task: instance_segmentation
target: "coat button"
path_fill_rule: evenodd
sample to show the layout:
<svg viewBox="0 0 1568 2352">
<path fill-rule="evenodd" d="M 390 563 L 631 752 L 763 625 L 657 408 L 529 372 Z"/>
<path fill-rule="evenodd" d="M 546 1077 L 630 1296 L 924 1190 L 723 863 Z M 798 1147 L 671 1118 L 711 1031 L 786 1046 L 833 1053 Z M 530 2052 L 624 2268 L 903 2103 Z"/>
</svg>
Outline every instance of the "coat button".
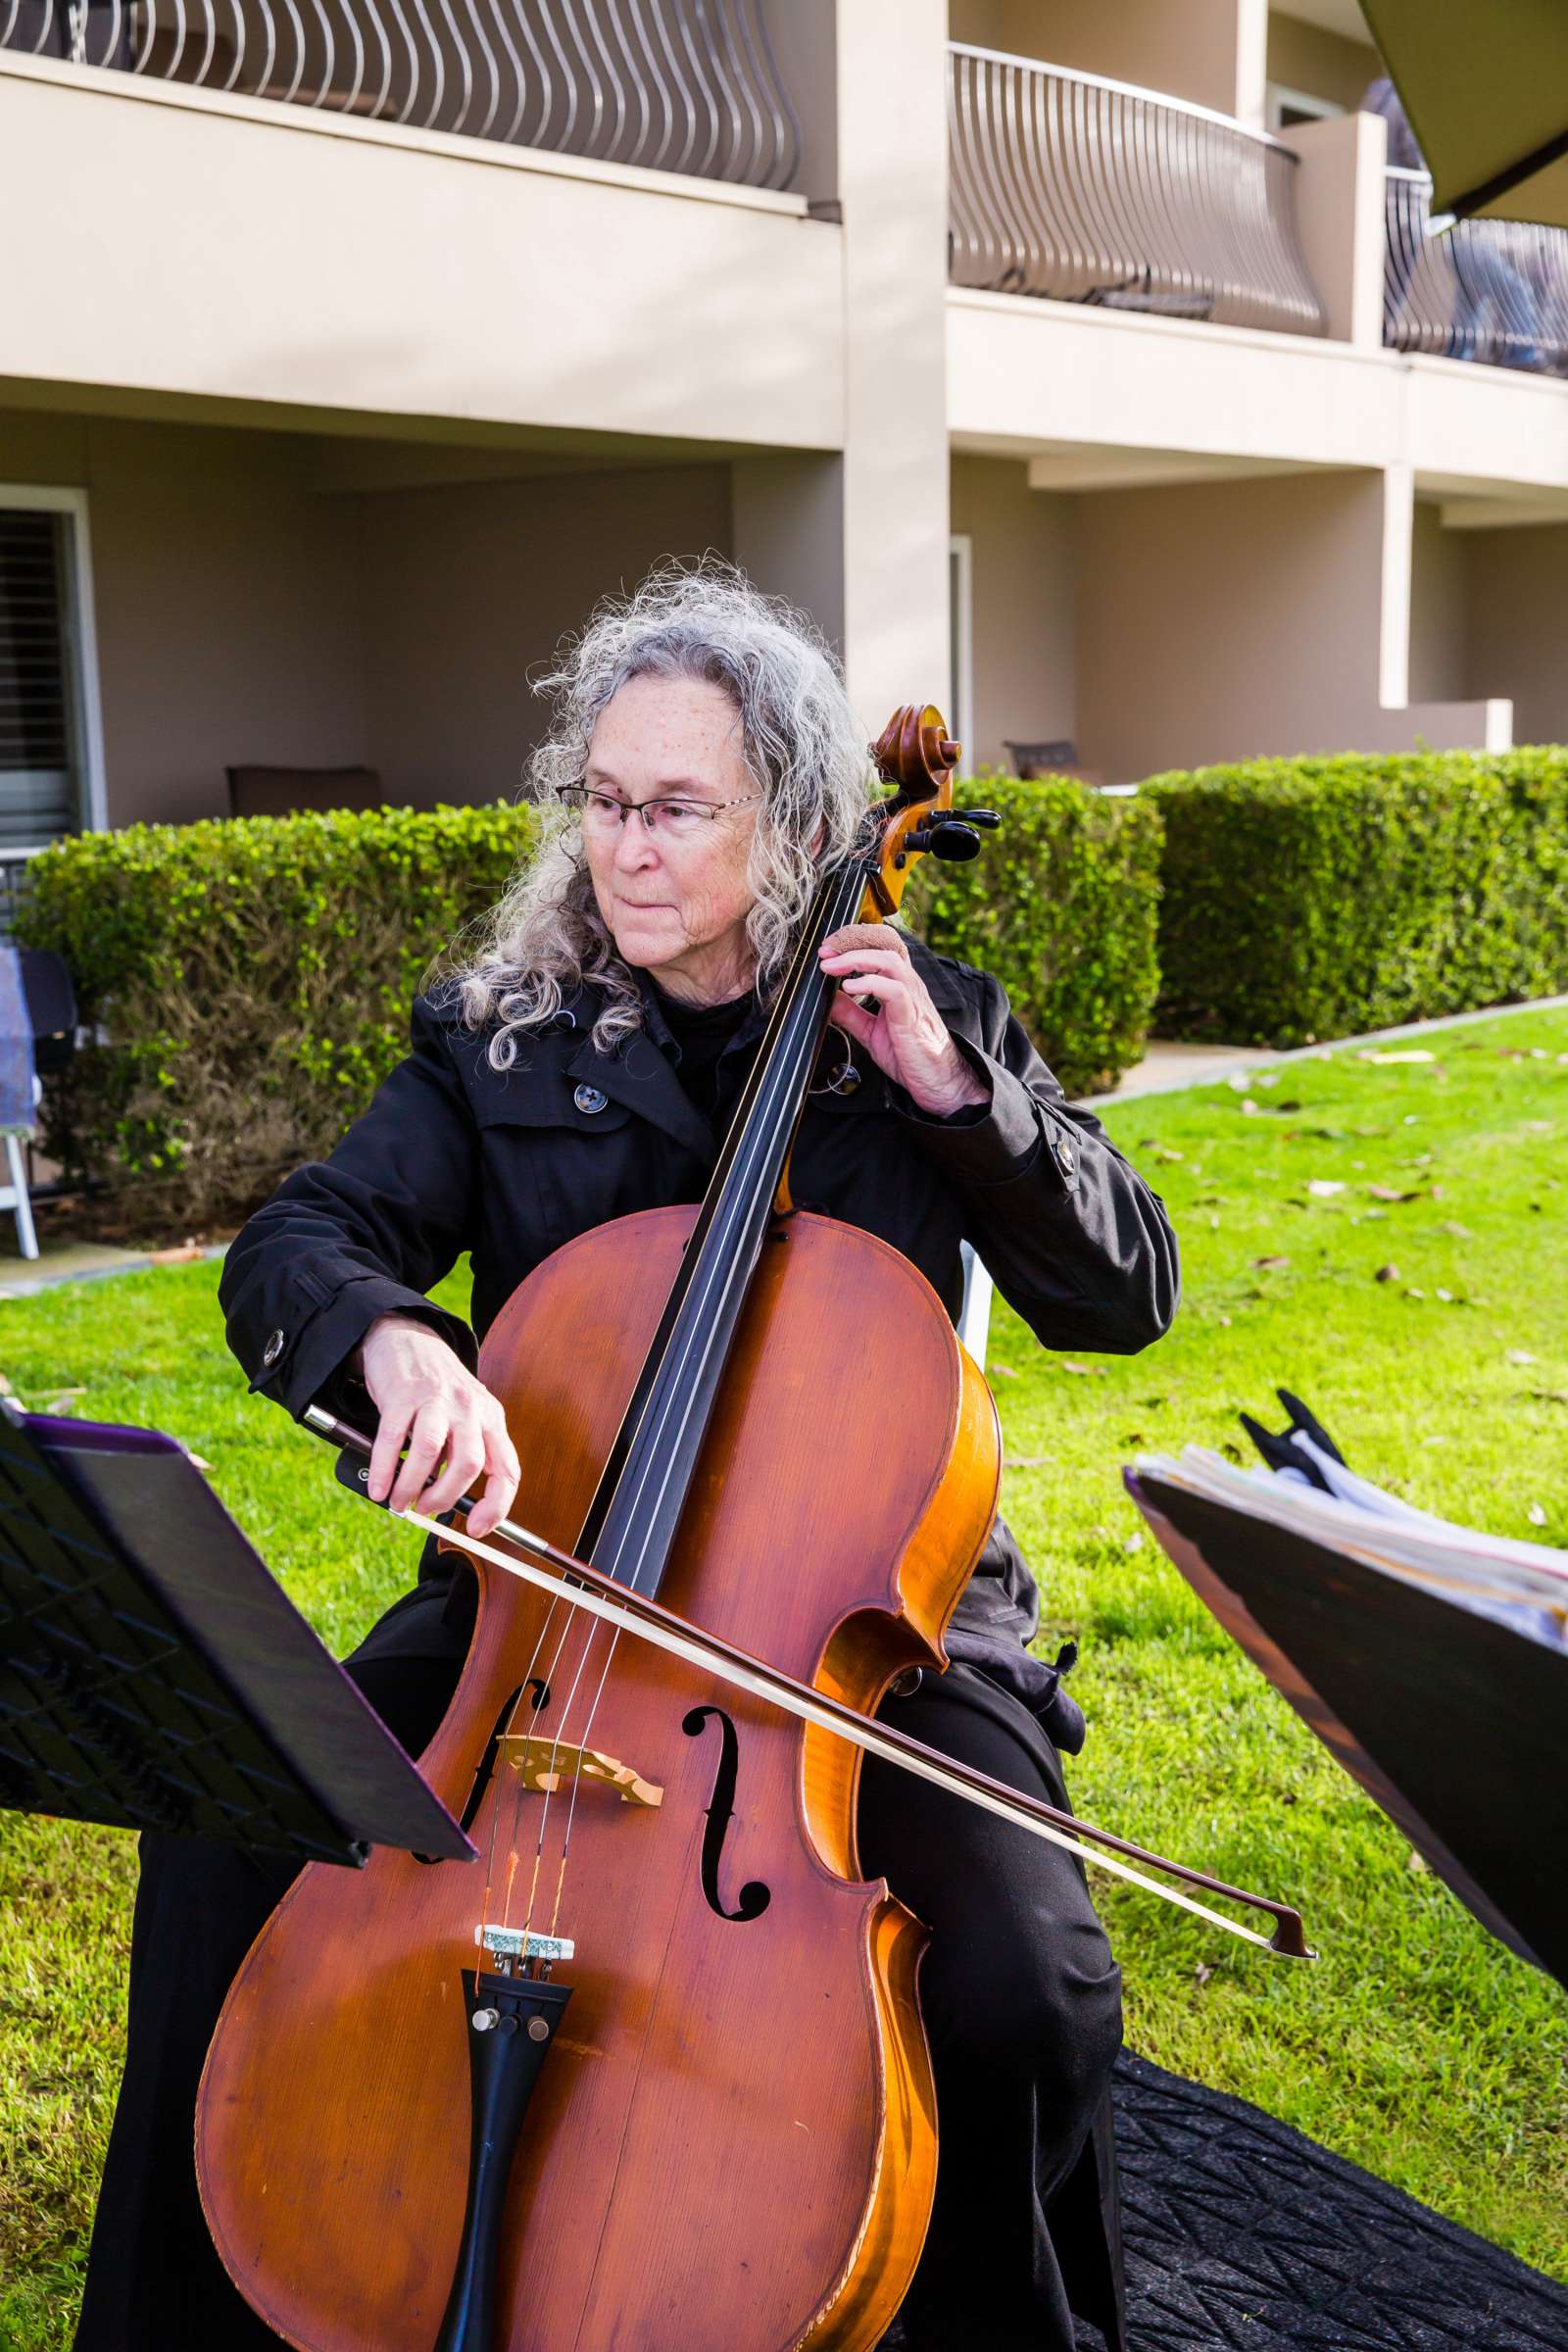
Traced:
<svg viewBox="0 0 1568 2352">
<path fill-rule="evenodd" d="M 843 1095 L 851 1095 L 858 1091 L 861 1083 L 861 1074 L 853 1062 L 847 1062 L 840 1072 L 830 1091 Z"/>
<path fill-rule="evenodd" d="M 1064 1141 L 1059 1141 L 1055 1147 L 1057 1159 L 1064 1175 L 1071 1177 L 1075 1164 L 1074 1155 L 1068 1144 Z"/>
<path fill-rule="evenodd" d="M 605 1092 L 594 1086 L 585 1083 L 577 1086 L 573 1097 L 574 1104 L 579 1111 L 588 1115 L 597 1114 L 607 1107 L 609 1099 Z"/>
<path fill-rule="evenodd" d="M 280 1330 L 274 1330 L 267 1340 L 263 1352 L 263 1363 L 265 1368 L 270 1368 L 278 1361 L 286 1347 L 285 1334 Z"/>
</svg>

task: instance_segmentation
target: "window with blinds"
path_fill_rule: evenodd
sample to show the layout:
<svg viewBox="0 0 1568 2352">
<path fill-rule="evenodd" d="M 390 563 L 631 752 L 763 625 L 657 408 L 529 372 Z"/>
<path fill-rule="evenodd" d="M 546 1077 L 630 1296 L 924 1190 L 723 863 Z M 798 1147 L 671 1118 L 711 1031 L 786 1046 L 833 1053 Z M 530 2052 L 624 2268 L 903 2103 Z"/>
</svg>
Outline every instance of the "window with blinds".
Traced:
<svg viewBox="0 0 1568 2352">
<path fill-rule="evenodd" d="M 58 513 L 0 508 L 0 851 L 39 846 L 77 827 L 79 812 L 69 599 L 68 517 Z"/>
</svg>

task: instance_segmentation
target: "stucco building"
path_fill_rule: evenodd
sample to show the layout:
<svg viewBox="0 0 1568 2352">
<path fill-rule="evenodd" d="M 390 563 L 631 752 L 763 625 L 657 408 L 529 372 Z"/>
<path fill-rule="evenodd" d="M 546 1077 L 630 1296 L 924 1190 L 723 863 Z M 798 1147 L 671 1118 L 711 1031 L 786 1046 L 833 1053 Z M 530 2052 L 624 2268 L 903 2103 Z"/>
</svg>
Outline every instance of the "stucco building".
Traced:
<svg viewBox="0 0 1568 2352">
<path fill-rule="evenodd" d="M 372 767 L 391 800 L 487 799 L 513 791 L 537 717 L 527 676 L 597 595 L 662 556 L 719 549 L 810 608 L 840 644 L 868 727 L 911 695 L 949 702 L 975 762 L 1032 744 L 1112 784 L 1169 765 L 1259 753 L 1568 736 L 1568 673 L 1559 652 L 1568 540 L 1568 239 L 1487 224 L 1430 243 L 1420 174 L 1387 170 L 1386 123 L 1353 110 L 1379 64 L 1346 0 L 0 0 L 0 847 L 28 848 L 66 826 L 226 813 L 229 766 Z"/>
</svg>

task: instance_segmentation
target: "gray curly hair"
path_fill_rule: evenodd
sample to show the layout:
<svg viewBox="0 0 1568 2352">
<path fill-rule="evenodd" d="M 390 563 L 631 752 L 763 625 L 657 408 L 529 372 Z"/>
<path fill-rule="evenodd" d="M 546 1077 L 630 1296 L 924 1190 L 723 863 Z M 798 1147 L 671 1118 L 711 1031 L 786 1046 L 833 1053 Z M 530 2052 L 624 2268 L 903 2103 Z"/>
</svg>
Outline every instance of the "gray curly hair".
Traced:
<svg viewBox="0 0 1568 2352">
<path fill-rule="evenodd" d="M 808 617 L 757 590 L 737 568 L 710 556 L 695 565 L 662 564 L 628 597 L 605 600 L 534 687 L 553 704 L 553 724 L 529 760 L 524 789 L 544 808 L 542 839 L 513 879 L 455 974 L 468 1027 L 494 1026 L 487 1056 L 498 1069 L 512 1066 L 519 1035 L 542 1028 L 585 983 L 603 999 L 592 1031 L 594 1046 L 608 1053 L 643 1025 L 643 1003 L 634 974 L 618 955 L 597 906 L 577 821 L 554 797 L 559 787 L 581 782 L 596 720 L 621 687 L 638 676 L 716 683 L 731 698 L 740 720 L 742 760 L 762 800 L 748 862 L 755 904 L 746 919 L 759 992 L 765 998 L 782 974 L 821 866 L 842 860 L 853 848 L 869 797 L 870 769 L 864 733 L 856 721 L 837 662 Z"/>
</svg>

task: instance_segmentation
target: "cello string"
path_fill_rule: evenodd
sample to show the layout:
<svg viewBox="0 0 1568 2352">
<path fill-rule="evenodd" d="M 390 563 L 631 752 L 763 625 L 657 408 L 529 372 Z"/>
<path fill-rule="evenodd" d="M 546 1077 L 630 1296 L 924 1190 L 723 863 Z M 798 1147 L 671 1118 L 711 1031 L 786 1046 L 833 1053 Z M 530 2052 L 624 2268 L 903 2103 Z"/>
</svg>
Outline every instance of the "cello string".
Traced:
<svg viewBox="0 0 1568 2352">
<path fill-rule="evenodd" d="M 531 1924 L 554 1790 L 548 1786 L 541 1789 L 542 1800 L 535 1843 L 533 1872 L 530 1880 L 527 1909 L 521 1926 L 525 1936 Z M 578 1613 L 568 1600 L 565 1605 L 564 1623 L 544 1677 L 546 1690 L 552 1692 L 565 1646 L 573 1630 Z M 514 1782 L 512 1839 L 515 1847 L 521 1832 L 524 1799 L 528 1791 L 520 1769 Z M 541 1779 L 556 1779 L 565 1709 L 552 1736 L 549 1760 Z M 510 1886 L 509 1901 L 502 1925 L 510 1926 Z"/>
<path fill-rule="evenodd" d="M 599 1635 L 599 1625 L 590 1618 L 587 1636 L 561 1711 L 561 1719 L 553 1739 L 549 1771 L 550 1780 L 560 1783 L 557 1762 L 572 1702 Z M 557 1790 L 554 1787 L 545 1789 L 539 1824 L 538 1850 L 542 1860 L 550 1814 Z M 591 1718 L 577 1746 L 577 1765 L 572 1777 L 572 1792 L 567 1821 L 567 1837 L 582 1767 L 582 1752 L 591 1724 Z M 525 1936 L 531 1928 L 538 1870 L 530 1889 L 529 1908 L 522 1924 Z M 564 1650 L 571 1630 L 569 1621 L 556 1654 Z M 572 1606 L 568 1617 L 575 1618 L 580 1612 Z M 559 1914 L 560 1888 L 558 1884 L 557 1908 Z M 564 1867 L 564 1845 L 563 1851 L 563 1874 Z"/>
<path fill-rule="evenodd" d="M 539 1654 L 562 1602 L 559 1594 L 551 1599 L 528 1661 L 500 1737 L 502 1740 L 513 1737 L 524 1695 L 532 1690 Z M 499 1788 L 492 1789 L 490 1833 L 486 1860 L 486 1879 L 480 1920 L 480 1959 L 484 1953 L 484 1932 L 490 1923 L 490 1903 L 494 1886 L 496 1850 L 502 1811 L 502 1797 Z M 514 1775 L 511 1843 L 514 1857 L 521 1812 L 522 1778 L 519 1770 Z M 509 1874 L 507 1895 L 503 1905 L 502 1924 L 507 1925 L 513 1872 Z M 547 1693 L 550 1686 L 548 1669 L 542 1683 Z M 497 1752 L 504 1757 L 504 1747 Z"/>
<path fill-rule="evenodd" d="M 813 914 L 785 986 L 789 996 L 769 1057 L 758 1074 L 751 1115 L 722 1191 L 732 1200 L 757 1184 L 759 1160 L 765 1163 L 786 1113 L 793 1127 L 801 1083 L 819 1051 L 821 1001 L 832 993 L 814 958 L 814 935 L 855 910 L 865 886 L 865 868 L 854 858 L 822 881 Z M 704 1250 L 684 1304 L 688 1335 L 684 1349 L 689 1360 L 696 1345 L 702 1358 L 710 1350 L 727 1293 L 756 1270 L 729 1256 L 717 1262 Z M 641 1445 L 642 1462 L 633 1455 L 615 1489 L 615 1504 L 645 1495 L 651 1475 L 661 1470 L 659 1494 L 668 1486 L 682 1426 L 691 1419 L 693 1386 L 690 1364 L 673 1366 L 667 1357 L 662 1369 L 686 1374 L 684 1398 L 677 1389 L 672 1401 L 680 1414 L 673 1445 L 666 1430 L 663 1445 L 649 1444 L 648 1407 L 633 1443 Z M 600 1623 L 591 1617 L 582 1650 L 558 1716 L 538 1827 L 534 1872 L 522 1933 L 529 1933 L 555 1795 L 560 1788 L 559 1754 L 570 1724 L 573 1705 L 600 1638 Z M 574 1749 L 553 1917 L 558 1923 L 588 1746 L 619 1642 L 619 1628 L 613 1628 Z M 571 1608 L 549 1672 L 552 1685 L 570 1635 L 570 1618 L 581 1613 Z M 524 1790 L 520 1774 L 514 1794 L 514 1839 L 520 1825 Z M 646 1539 L 629 1581 L 640 1590 L 646 1554 Z M 719 1295 L 698 1315 L 704 1293 Z M 738 1105 L 731 1128 L 743 1116 Z"/>
<path fill-rule="evenodd" d="M 793 1105 L 798 1082 L 820 1049 L 816 1006 L 803 991 L 790 1008 L 769 1067 L 763 1072 L 753 1118 L 766 1101 L 766 1111 L 744 1141 L 729 1178 L 729 1189 L 738 1190 L 755 1181 L 754 1165 L 769 1152 L 771 1129 Z M 577 1805 L 584 1774 L 585 1756 L 622 1632 L 617 1626 L 612 1631 L 580 1735 L 573 1741 L 576 1754 L 566 1810 L 552 1930 L 559 1919 Z M 721 1299 L 743 1270 L 735 1261 L 710 1266 L 697 1265 L 686 1304 L 691 1308 L 717 1284 Z M 643 1464 L 629 1463 L 627 1474 L 634 1493 L 646 1492 L 649 1477 L 662 1460 L 665 1482 L 677 1447 L 673 1441 L 660 1447 L 645 1447 Z M 597 1621 L 592 1625 L 563 1711 L 557 1745 L 564 1736 L 569 1712 L 600 1633 Z M 863 889 L 863 877 L 847 867 L 824 890 L 830 921 L 832 890 L 843 896 Z M 710 1305 L 698 1329 L 710 1343 L 717 1312 Z M 551 1799 L 548 1794 L 540 1829 L 542 1845 Z M 634 1589 L 641 1589 L 641 1554 L 637 1571 L 630 1580 Z M 808 963 L 803 977 L 809 981 L 814 967 Z"/>
<path fill-rule="evenodd" d="M 623 1629 L 612 1627 L 606 1656 L 589 1703 L 583 1730 L 575 1742 L 576 1762 L 566 1813 L 552 1933 L 559 1917 L 586 1753 Z M 768 1076 L 776 1101 L 789 1102 L 804 1064 L 814 1060 L 819 1045 L 814 1018 L 802 1021 L 797 1037 L 786 1035 Z M 596 1624 L 585 1646 L 582 1664 L 566 1700 L 569 1708 L 599 1630 Z M 736 1268 L 727 1265 L 717 1270 L 726 1287 L 735 1277 Z M 703 1269 L 698 1267 L 693 1287 L 695 1293 L 702 1280 Z M 760 1138 L 760 1148 L 765 1151 L 766 1133 Z M 646 1486 L 647 1469 L 642 1472 L 642 1483 Z"/>
</svg>

